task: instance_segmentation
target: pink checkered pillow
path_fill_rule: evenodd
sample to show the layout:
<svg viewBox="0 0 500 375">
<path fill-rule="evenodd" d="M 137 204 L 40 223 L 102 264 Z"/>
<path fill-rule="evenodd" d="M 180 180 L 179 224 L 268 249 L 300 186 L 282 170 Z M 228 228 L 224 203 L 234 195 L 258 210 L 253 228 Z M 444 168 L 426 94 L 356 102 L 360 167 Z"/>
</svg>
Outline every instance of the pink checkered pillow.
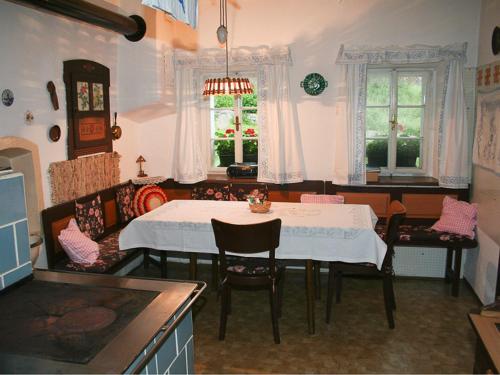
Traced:
<svg viewBox="0 0 500 375">
<path fill-rule="evenodd" d="M 473 239 L 475 235 L 474 230 L 477 224 L 477 204 L 473 203 L 471 204 L 464 201 L 458 201 L 448 196 L 446 196 L 443 201 L 443 207 L 440 219 L 433 225 L 431 229 L 441 232 L 447 232 L 462 235 Z"/>
<path fill-rule="evenodd" d="M 68 256 L 73 262 L 77 263 L 94 264 L 99 255 L 99 248 L 97 243 L 89 238 L 81 232 L 75 220 L 72 217 L 66 229 L 63 229 L 58 236 L 59 241 L 62 247 Z"/>
<path fill-rule="evenodd" d="M 301 203 L 305 203 L 328 204 L 343 204 L 344 202 L 344 196 L 338 195 L 316 194 L 301 194 L 300 199 Z"/>
</svg>

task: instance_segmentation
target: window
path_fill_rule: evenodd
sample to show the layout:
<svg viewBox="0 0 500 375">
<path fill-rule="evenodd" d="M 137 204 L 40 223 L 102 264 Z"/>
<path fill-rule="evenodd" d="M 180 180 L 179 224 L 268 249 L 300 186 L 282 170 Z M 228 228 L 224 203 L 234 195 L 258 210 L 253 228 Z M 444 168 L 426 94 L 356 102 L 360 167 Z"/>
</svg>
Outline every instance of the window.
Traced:
<svg viewBox="0 0 500 375">
<path fill-rule="evenodd" d="M 222 170 L 222 167 L 226 167 L 236 162 L 257 162 L 258 156 L 258 139 L 259 129 L 257 121 L 257 89 L 256 80 L 250 77 L 250 80 L 254 87 L 254 94 L 235 97 L 228 95 L 210 97 L 210 108 L 211 150 L 211 163 L 210 170 L 215 171 Z"/>
<path fill-rule="evenodd" d="M 379 168 L 388 173 L 425 173 L 426 148 L 431 111 L 429 103 L 432 70 L 392 69 L 375 69 L 368 69 L 367 84 L 366 115 L 366 164 L 368 169 Z"/>
</svg>

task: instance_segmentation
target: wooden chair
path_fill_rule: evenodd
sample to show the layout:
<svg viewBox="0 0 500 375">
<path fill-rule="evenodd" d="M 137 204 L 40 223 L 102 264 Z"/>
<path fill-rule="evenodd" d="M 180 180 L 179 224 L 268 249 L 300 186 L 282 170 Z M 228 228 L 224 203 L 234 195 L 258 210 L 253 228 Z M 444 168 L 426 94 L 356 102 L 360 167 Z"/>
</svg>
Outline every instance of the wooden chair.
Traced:
<svg viewBox="0 0 500 375">
<path fill-rule="evenodd" d="M 279 245 L 281 225 L 281 220 L 277 219 L 270 221 L 256 224 L 244 225 L 231 224 L 212 219 L 212 225 L 215 237 L 215 241 L 219 251 L 221 285 L 221 307 L 219 339 L 224 341 L 228 313 L 230 312 L 230 302 L 231 288 L 244 289 L 268 289 L 270 298 L 272 324 L 275 343 L 280 344 L 278 321 L 281 311 L 282 282 L 284 267 L 279 267 L 275 258 L 275 250 Z M 226 252 L 238 254 L 248 254 L 264 252 L 269 252 L 269 259 L 237 257 L 227 257 Z"/>
<path fill-rule="evenodd" d="M 339 303 L 341 298 L 342 278 L 343 273 L 350 273 L 377 276 L 383 278 L 383 290 L 386 314 L 389 326 L 392 330 L 395 327 L 393 315 L 393 311 L 396 307 L 392 281 L 393 277 L 393 268 L 392 261 L 394 254 L 394 244 L 398 238 L 398 227 L 404 218 L 406 213 L 406 209 L 399 201 L 395 200 L 390 205 L 387 220 L 385 241 L 387 245 L 387 251 L 382 264 L 381 270 L 378 270 L 375 264 L 367 263 L 355 263 L 333 262 L 329 262 L 329 274 L 328 287 L 327 306 L 326 323 L 330 322 L 334 285 L 336 292 L 336 302 Z"/>
<path fill-rule="evenodd" d="M 340 195 L 322 194 L 310 194 L 306 193 L 300 195 L 300 203 L 326 204 L 344 204 L 344 196 Z M 314 273 L 314 278 L 316 299 L 320 299 L 321 293 L 321 279 L 320 275 L 321 261 L 313 261 Z"/>
</svg>

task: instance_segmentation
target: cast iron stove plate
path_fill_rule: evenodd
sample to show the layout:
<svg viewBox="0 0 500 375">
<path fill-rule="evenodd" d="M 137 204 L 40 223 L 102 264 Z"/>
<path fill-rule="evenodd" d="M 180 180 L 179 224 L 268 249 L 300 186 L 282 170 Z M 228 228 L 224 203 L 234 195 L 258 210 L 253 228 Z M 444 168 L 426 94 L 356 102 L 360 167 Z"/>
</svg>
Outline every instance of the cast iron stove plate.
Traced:
<svg viewBox="0 0 500 375">
<path fill-rule="evenodd" d="M 0 296 L 0 353 L 14 354 L 75 363 L 86 364 L 101 350 L 147 306 L 160 292 L 75 285 L 33 280 Z"/>
</svg>

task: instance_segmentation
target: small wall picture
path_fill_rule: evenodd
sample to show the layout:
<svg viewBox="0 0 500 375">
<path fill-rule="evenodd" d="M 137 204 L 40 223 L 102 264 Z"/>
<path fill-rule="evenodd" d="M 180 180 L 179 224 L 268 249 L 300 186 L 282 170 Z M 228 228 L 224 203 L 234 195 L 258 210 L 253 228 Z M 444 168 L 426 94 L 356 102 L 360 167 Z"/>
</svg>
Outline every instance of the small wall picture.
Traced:
<svg viewBox="0 0 500 375">
<path fill-rule="evenodd" d="M 90 109 L 89 90 L 89 86 L 88 82 L 84 82 L 78 81 L 77 84 L 78 111 L 87 111 Z"/>
<path fill-rule="evenodd" d="M 100 111 L 104 110 L 104 101 L 103 84 L 101 83 L 92 83 L 93 93 L 93 110 L 96 111 Z"/>
</svg>

